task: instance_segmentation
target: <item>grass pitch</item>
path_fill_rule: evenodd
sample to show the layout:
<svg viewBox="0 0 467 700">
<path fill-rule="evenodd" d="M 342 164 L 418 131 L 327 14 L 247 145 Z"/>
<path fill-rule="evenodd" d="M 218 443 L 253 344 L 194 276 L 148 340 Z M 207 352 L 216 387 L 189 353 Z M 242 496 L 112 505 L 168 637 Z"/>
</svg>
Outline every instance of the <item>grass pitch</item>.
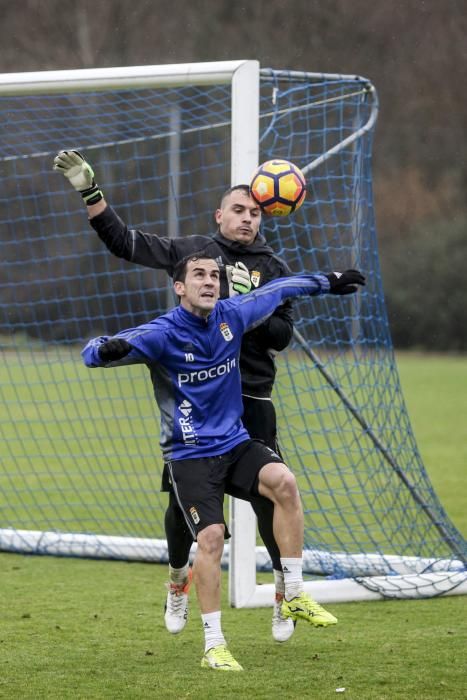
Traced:
<svg viewBox="0 0 467 700">
<path fill-rule="evenodd" d="M 205 700 L 283 697 L 289 699 L 321 699 L 335 697 L 337 688 L 345 688 L 344 696 L 356 700 L 417 700 L 464 699 L 466 678 L 462 658 L 467 642 L 464 599 L 457 597 L 428 600 L 344 604 L 328 606 L 340 619 L 336 628 L 314 629 L 299 621 L 294 637 L 283 646 L 272 641 L 270 627 L 271 609 L 237 610 L 229 608 L 224 596 L 223 627 L 233 653 L 246 670 L 241 674 L 223 673 L 199 668 L 204 643 L 199 614 L 194 595 L 188 625 L 182 634 L 174 637 L 166 632 L 163 621 L 165 567 L 147 564 L 64 559 L 0 554 L 0 597 L 2 601 L 0 697 L 9 700 L 169 699 L 195 698 Z"/>
<path fill-rule="evenodd" d="M 7 700 L 75 700 L 151 698 L 213 700 L 236 698 L 311 698 L 319 700 L 338 695 L 357 700 L 464 700 L 467 677 L 463 658 L 467 644 L 466 598 L 453 596 L 439 599 L 329 605 L 340 621 L 335 628 L 315 630 L 300 622 L 292 639 L 283 646 L 273 642 L 270 630 L 271 609 L 230 610 L 226 598 L 227 582 L 224 574 L 223 627 L 233 653 L 245 669 L 245 673 L 227 674 L 200 669 L 203 637 L 195 595 L 191 597 L 191 615 L 186 629 L 179 637 L 167 634 L 163 621 L 166 567 L 156 565 L 26 556 L 4 553 L 0 555 L 0 698 Z M 467 378 L 467 358 L 404 356 L 399 357 L 398 366 L 413 427 L 426 468 L 449 516 L 461 531 L 467 533 L 467 515 L 465 507 L 465 468 L 467 453 L 467 394 L 459 390 Z"/>
</svg>

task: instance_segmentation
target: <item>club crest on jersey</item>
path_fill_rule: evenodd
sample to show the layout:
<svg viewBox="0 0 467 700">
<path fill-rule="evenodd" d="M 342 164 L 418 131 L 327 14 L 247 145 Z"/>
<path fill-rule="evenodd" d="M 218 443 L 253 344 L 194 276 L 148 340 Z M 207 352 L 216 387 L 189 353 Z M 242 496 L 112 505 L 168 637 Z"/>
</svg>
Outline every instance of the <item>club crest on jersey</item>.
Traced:
<svg viewBox="0 0 467 700">
<path fill-rule="evenodd" d="M 233 335 L 231 330 L 227 323 L 224 322 L 220 324 L 220 330 L 223 336 L 226 341 L 230 341 L 233 339 Z"/>
<path fill-rule="evenodd" d="M 258 271 L 255 270 L 251 272 L 251 281 L 254 287 L 258 287 L 260 282 L 261 275 L 262 274 Z"/>
</svg>

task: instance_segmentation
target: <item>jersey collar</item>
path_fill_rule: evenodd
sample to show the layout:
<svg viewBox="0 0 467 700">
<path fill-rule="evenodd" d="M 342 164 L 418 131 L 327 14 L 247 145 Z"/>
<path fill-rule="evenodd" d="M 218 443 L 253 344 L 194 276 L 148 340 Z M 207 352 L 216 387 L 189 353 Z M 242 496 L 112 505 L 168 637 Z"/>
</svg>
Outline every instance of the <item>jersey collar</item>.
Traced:
<svg viewBox="0 0 467 700">
<path fill-rule="evenodd" d="M 183 325 L 190 325 L 193 327 L 201 328 L 205 328 L 209 325 L 213 315 L 212 311 L 207 318 L 202 318 L 188 311 L 180 305 L 175 309 L 175 315 L 177 316 L 177 320 Z"/>
</svg>

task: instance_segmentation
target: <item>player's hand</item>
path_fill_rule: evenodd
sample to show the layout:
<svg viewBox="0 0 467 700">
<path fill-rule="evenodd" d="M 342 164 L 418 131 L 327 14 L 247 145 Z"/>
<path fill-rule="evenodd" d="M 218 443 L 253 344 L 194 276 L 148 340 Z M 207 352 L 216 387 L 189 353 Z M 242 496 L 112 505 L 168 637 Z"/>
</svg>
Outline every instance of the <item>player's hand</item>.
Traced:
<svg viewBox="0 0 467 700">
<path fill-rule="evenodd" d="M 103 198 L 102 193 L 96 184 L 94 177 L 94 172 L 91 166 L 86 160 L 78 151 L 71 150 L 69 151 L 61 151 L 55 156 L 53 167 L 55 171 L 60 172 L 69 180 L 74 189 L 81 193 L 84 200 L 87 205 L 95 204 Z"/>
<path fill-rule="evenodd" d="M 346 295 L 356 293 L 358 288 L 357 285 L 365 286 L 365 277 L 357 270 L 350 269 L 343 272 L 333 272 L 326 275 L 327 278 L 330 284 L 330 293 L 337 295 Z"/>
<path fill-rule="evenodd" d="M 98 349 L 98 354 L 101 360 L 106 363 L 112 362 L 121 359 L 129 354 L 132 348 L 131 344 L 123 338 L 114 337 L 102 343 Z"/>
<path fill-rule="evenodd" d="M 244 263 L 240 262 L 236 262 L 234 266 L 230 265 L 226 265 L 226 271 L 229 288 L 229 296 L 233 296 L 237 294 L 245 294 L 251 291 L 252 284 L 249 271 Z"/>
<path fill-rule="evenodd" d="M 54 162 L 53 169 L 63 174 L 70 182 L 75 189 L 80 192 L 88 189 L 95 184 L 94 176 L 94 172 L 91 166 L 78 151 L 61 151 L 54 157 Z"/>
</svg>

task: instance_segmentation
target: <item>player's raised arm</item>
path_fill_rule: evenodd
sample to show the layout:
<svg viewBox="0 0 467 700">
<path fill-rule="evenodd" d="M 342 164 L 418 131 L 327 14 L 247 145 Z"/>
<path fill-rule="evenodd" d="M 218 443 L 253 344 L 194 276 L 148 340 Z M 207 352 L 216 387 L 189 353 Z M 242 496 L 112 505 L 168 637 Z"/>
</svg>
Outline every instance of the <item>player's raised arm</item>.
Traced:
<svg viewBox="0 0 467 700">
<path fill-rule="evenodd" d="M 111 253 L 118 257 L 150 268 L 166 270 L 170 276 L 177 261 L 186 254 L 205 247 L 209 239 L 199 236 L 171 238 L 130 228 L 126 224 L 106 201 L 99 186 L 96 184 L 94 171 L 91 165 L 78 150 L 62 150 L 54 157 L 53 169 L 62 174 L 81 195 L 86 205 L 90 224 Z"/>
<path fill-rule="evenodd" d="M 346 295 L 353 294 L 358 290 L 358 286 L 365 286 L 365 278 L 359 271 L 350 269 L 344 272 L 320 273 L 308 275 L 296 275 L 291 277 L 275 280 L 247 295 L 230 300 L 231 305 L 236 308 L 242 319 L 246 331 L 264 322 L 281 303 L 286 299 L 301 296 L 313 296 L 328 293 L 336 295 Z"/>
</svg>

